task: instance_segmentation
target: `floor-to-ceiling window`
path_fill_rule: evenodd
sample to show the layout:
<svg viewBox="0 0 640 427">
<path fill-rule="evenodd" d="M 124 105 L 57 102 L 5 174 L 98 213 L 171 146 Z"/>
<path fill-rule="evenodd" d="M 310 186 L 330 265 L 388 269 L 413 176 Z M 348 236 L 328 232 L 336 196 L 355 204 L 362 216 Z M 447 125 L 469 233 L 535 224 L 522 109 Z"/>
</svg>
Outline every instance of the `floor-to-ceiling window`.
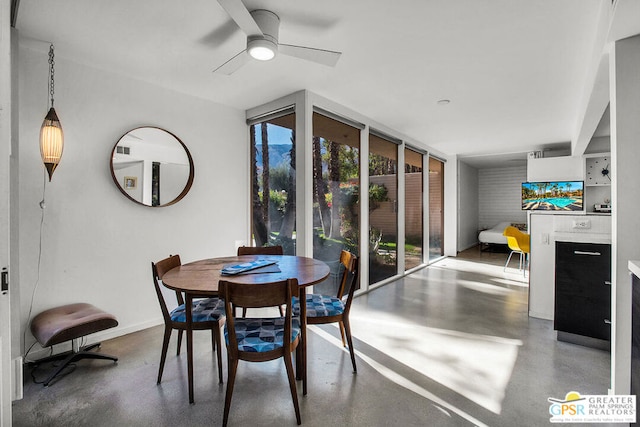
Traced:
<svg viewBox="0 0 640 427">
<path fill-rule="evenodd" d="M 398 144 L 389 140 L 371 133 L 369 137 L 369 187 L 368 191 L 369 205 L 369 285 L 397 275 L 398 209 L 398 178 L 397 174 L 398 162 Z"/>
<path fill-rule="evenodd" d="M 282 245 L 286 254 L 295 255 L 296 222 L 295 179 L 295 113 L 286 113 L 250 124 L 251 155 L 252 237 L 254 246 Z"/>
<path fill-rule="evenodd" d="M 333 293 L 340 273 L 339 261 L 340 251 L 344 249 L 358 255 L 361 260 L 360 268 L 363 288 L 394 278 L 406 271 L 421 266 L 443 254 L 443 163 L 433 158 L 427 166 L 428 155 L 417 146 L 409 147 L 391 131 L 378 131 L 379 127 L 360 116 L 309 92 L 300 91 L 247 111 L 251 143 L 251 245 L 283 245 L 287 254 L 310 256 L 327 262 L 332 271 L 327 282 L 315 286 L 314 292 Z M 427 204 L 431 206 L 430 213 L 425 212 Z"/>
<path fill-rule="evenodd" d="M 423 204 L 423 184 L 424 180 L 423 171 L 423 164 L 424 154 L 409 148 L 405 148 L 404 153 L 405 168 L 404 172 L 405 184 L 405 271 L 423 264 L 423 251 L 424 237 L 423 219 L 424 215 Z"/>
<path fill-rule="evenodd" d="M 444 162 L 430 156 L 429 161 L 429 191 L 428 195 L 429 199 L 429 260 L 436 259 L 444 255 L 443 245 L 444 229 Z"/>
<path fill-rule="evenodd" d="M 328 280 L 316 287 L 322 292 L 335 293 L 340 272 L 339 259 L 341 250 L 344 249 L 359 255 L 360 225 L 360 176 L 359 172 L 360 158 L 360 129 L 314 111 L 313 116 L 313 138 L 312 142 L 313 162 L 313 257 L 327 262 L 332 270 Z"/>
</svg>

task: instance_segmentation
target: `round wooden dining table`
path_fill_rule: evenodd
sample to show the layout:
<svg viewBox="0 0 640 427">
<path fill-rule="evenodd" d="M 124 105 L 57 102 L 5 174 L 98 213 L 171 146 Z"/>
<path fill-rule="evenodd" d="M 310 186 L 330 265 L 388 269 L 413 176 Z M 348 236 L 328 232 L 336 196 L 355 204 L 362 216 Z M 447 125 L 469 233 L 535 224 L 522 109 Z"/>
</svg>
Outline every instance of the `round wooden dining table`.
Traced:
<svg viewBox="0 0 640 427">
<path fill-rule="evenodd" d="M 321 282 L 329 276 L 330 268 L 326 263 L 316 259 L 298 256 L 278 255 L 246 255 L 217 258 L 205 259 L 181 265 L 170 270 L 163 276 L 162 281 L 166 287 L 184 293 L 187 325 L 186 334 L 187 346 L 189 402 L 194 404 L 193 367 L 193 353 L 192 302 L 194 298 L 218 296 L 218 284 L 221 279 L 233 283 L 250 283 L 255 284 L 272 282 L 294 278 L 298 280 L 300 300 L 304 301 L 305 288 Z M 275 265 L 235 275 L 222 275 L 221 271 L 224 267 L 253 261 L 259 259 L 265 259 L 275 261 Z M 302 361 L 296 360 L 296 364 L 301 363 L 302 372 L 297 379 L 303 379 L 303 394 L 306 394 L 306 304 L 301 304 L 302 348 Z"/>
</svg>

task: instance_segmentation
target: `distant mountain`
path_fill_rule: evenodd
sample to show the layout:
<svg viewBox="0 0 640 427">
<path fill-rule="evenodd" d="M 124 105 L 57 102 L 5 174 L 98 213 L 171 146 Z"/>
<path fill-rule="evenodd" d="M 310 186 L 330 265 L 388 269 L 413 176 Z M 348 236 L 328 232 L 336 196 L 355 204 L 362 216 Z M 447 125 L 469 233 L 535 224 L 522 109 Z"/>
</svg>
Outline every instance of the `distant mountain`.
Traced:
<svg viewBox="0 0 640 427">
<path fill-rule="evenodd" d="M 283 164 L 288 166 L 290 162 L 290 153 L 292 145 L 290 144 L 269 144 L 269 164 L 270 168 L 275 168 Z M 262 153 L 262 144 L 256 144 L 257 152 L 257 161 L 259 165 L 262 165 L 263 160 Z"/>
</svg>

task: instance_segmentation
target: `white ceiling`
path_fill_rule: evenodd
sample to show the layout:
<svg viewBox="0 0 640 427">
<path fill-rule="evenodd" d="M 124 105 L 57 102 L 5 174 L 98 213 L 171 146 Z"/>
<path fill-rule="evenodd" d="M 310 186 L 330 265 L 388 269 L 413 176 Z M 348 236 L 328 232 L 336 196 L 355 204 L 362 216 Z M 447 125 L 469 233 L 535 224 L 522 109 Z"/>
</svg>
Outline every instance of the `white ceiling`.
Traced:
<svg viewBox="0 0 640 427">
<path fill-rule="evenodd" d="M 244 0 L 247 9 L 270 9 L 281 17 L 280 42 L 344 52 L 335 69 L 280 55 L 266 64 L 253 61 L 231 76 L 215 75 L 211 71 L 245 48 L 245 38 L 216 0 L 170 1 L 166 0 L 54 1 L 20 0 L 16 27 L 21 38 L 41 41 L 43 53 L 51 42 L 55 44 L 56 57 L 63 57 L 245 110 L 304 88 L 339 103 L 445 153 L 467 156 L 522 153 L 569 142 L 575 131 L 589 63 L 592 57 L 601 0 L 398 0 L 394 1 L 344 0 Z M 64 76 L 56 76 L 56 84 L 64 85 Z M 440 99 L 452 100 L 448 105 L 437 105 Z"/>
</svg>

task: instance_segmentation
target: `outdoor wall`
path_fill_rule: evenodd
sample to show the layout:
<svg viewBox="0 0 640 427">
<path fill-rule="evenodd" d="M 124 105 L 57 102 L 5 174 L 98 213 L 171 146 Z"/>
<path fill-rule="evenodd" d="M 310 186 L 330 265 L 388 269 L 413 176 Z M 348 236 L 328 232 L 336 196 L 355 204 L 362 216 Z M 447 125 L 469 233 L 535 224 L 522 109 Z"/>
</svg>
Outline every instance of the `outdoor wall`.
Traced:
<svg viewBox="0 0 640 427">
<path fill-rule="evenodd" d="M 458 166 L 458 249 L 459 252 L 474 246 L 478 243 L 479 196 L 478 189 L 478 178 L 479 174 L 478 169 L 474 168 L 463 162 L 459 161 Z"/>
<path fill-rule="evenodd" d="M 384 235 L 397 237 L 398 228 L 398 212 L 397 175 L 369 176 L 370 184 L 384 185 L 388 191 L 387 196 L 389 200 L 379 203 L 379 207 L 371 212 L 369 221 L 371 226 L 381 230 Z M 422 180 L 423 176 L 420 172 L 419 173 L 405 174 L 406 197 L 405 202 L 411 212 L 418 212 L 422 194 Z M 422 222 L 409 219 L 406 223 L 406 236 L 420 236 L 422 233 Z"/>
<path fill-rule="evenodd" d="M 480 169 L 478 175 L 479 213 L 478 225 L 481 229 L 490 228 L 503 221 L 508 221 L 522 223 L 527 223 L 526 211 L 522 211 L 521 206 L 521 183 L 527 181 L 527 166 L 511 166 L 511 167 Z"/>
<path fill-rule="evenodd" d="M 33 289 L 38 286 L 33 299 L 32 315 L 52 307 L 75 302 L 91 303 L 115 315 L 120 323 L 118 327 L 92 337 L 92 341 L 128 333 L 163 322 L 152 284 L 150 263 L 172 254 L 180 254 L 183 262 L 208 257 L 234 254 L 236 240 L 246 240 L 248 227 L 248 141 L 244 112 L 73 62 L 56 49 L 55 76 L 55 105 L 65 133 L 65 146 L 62 160 L 50 183 L 46 183 L 46 199 L 42 229 L 42 260 L 39 268 L 38 261 L 44 175 L 38 145 L 39 129 L 47 109 L 48 45 L 40 51 L 22 46 L 19 52 L 19 139 L 19 212 L 21 324 L 14 326 L 14 333 L 21 336 L 27 325 Z M 110 153 L 119 137 L 130 129 L 145 125 L 162 127 L 178 136 L 190 150 L 195 164 L 195 179 L 191 190 L 181 202 L 169 207 L 153 208 L 138 205 L 126 199 L 115 186 L 109 171 Z M 27 347 L 35 340 L 27 333 Z"/>
<path fill-rule="evenodd" d="M 405 203 L 405 236 L 410 237 L 421 236 L 423 233 L 423 223 L 421 220 L 424 215 L 423 212 L 423 201 L 426 196 L 423 192 L 423 186 L 424 176 L 423 172 L 418 172 L 416 173 L 405 173 L 405 192 L 406 196 Z"/>
</svg>

